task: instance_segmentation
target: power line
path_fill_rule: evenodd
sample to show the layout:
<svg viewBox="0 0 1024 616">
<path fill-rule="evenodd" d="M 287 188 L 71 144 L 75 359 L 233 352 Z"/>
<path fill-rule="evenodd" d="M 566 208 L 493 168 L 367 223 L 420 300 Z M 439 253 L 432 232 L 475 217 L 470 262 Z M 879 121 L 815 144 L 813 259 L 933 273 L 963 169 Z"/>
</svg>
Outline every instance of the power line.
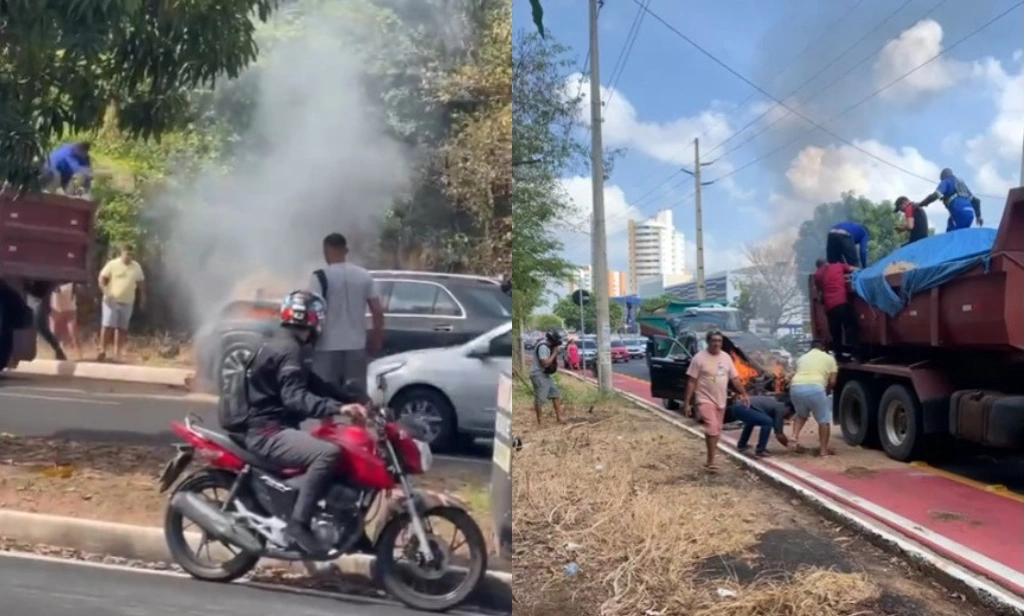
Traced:
<svg viewBox="0 0 1024 616">
<path fill-rule="evenodd" d="M 813 120 L 801 112 L 793 108 L 772 96 L 760 86 L 753 82 L 666 21 L 653 11 L 646 9 L 648 13 L 680 38 L 726 70 L 804 121 L 839 141 L 893 168 L 918 178 L 931 182 L 932 180 L 911 172 L 864 149 Z M 914 69 L 852 106 L 842 113 L 830 119 L 827 123 L 854 109 L 862 104 L 946 53 L 991 25 L 1013 11 L 1024 3 L 1024 1 L 1015 4 L 973 32 L 942 51 Z M 735 174 L 735 170 L 718 179 L 720 180 Z M 639 4 L 639 0 L 633 1 Z"/>
<path fill-rule="evenodd" d="M 1024 1 L 1016 3 L 938 53 L 899 77 L 891 81 L 829 119 L 822 124 L 828 124 L 859 107 L 939 58 L 980 33 L 1023 5 Z M 788 147 L 804 136 L 799 134 L 797 137 L 742 166 L 714 180 L 719 181 L 736 174 Z M 843 139 L 839 139 L 845 143 L 887 165 L 902 172 L 930 183 L 934 183 L 934 178 L 927 178 L 892 163 Z M 812 126 L 804 134 L 815 129 L 823 130 L 828 134 L 835 135 L 818 123 L 810 122 Z M 1000 197 L 979 194 L 978 196 L 996 199 Z"/>
<path fill-rule="evenodd" d="M 905 0 L 897 9 L 890 13 L 880 22 L 827 64 L 805 80 L 783 98 L 787 99 L 793 96 L 845 57 L 862 42 L 880 29 L 914 0 Z M 776 103 L 713 148 L 707 152 L 709 156 L 745 130 L 773 112 L 780 105 Z M 944 0 L 939 5 L 943 4 L 949 0 Z"/>
<path fill-rule="evenodd" d="M 623 73 L 645 17 L 646 15 L 645 8 L 649 7 L 652 0 L 645 0 L 645 4 L 638 6 L 634 19 L 615 64 L 612 69 L 608 87 L 609 91 L 608 99 L 603 104 L 606 109 L 614 97 L 617 84 Z"/>
<path fill-rule="evenodd" d="M 801 104 L 806 104 L 813 101 L 828 91 L 834 86 L 867 62 L 882 53 L 887 46 L 888 41 L 872 53 L 866 56 L 843 72 L 812 96 L 804 100 Z M 791 113 L 787 112 L 726 151 L 719 158 L 723 158 L 752 141 L 789 117 Z M 950 0 L 942 0 L 917 19 L 917 21 L 923 19 L 948 2 Z"/>
<path fill-rule="evenodd" d="M 786 63 L 785 68 L 777 75 L 782 76 L 822 40 L 830 34 L 833 29 L 837 27 L 851 15 L 865 0 L 858 0 L 843 14 L 824 29 L 821 34 L 811 40 L 799 53 Z M 723 122 L 727 121 L 738 111 L 746 106 L 757 95 L 756 91 L 750 93 L 746 99 L 737 105 L 723 118 Z M 638 201 L 639 203 L 680 174 L 683 170 L 677 170 L 655 187 L 643 195 Z M 659 172 L 655 170 L 640 182 L 645 183 Z M 703 131 L 697 138 L 702 139 L 708 134 L 710 128 Z M 681 148 L 672 158 L 684 152 L 689 147 L 688 145 Z M 643 8 L 638 6 L 638 11 L 643 12 Z"/>
</svg>

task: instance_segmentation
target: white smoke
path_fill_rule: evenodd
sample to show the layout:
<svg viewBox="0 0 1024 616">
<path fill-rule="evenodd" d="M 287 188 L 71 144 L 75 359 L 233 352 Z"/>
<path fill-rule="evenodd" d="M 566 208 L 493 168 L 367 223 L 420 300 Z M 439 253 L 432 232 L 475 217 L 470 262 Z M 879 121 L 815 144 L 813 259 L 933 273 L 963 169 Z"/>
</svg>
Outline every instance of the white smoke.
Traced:
<svg viewBox="0 0 1024 616">
<path fill-rule="evenodd" d="M 248 133 L 239 136 L 237 159 L 229 164 L 230 172 L 212 168 L 182 190 L 166 195 L 162 215 L 173 205 L 174 213 L 167 218 L 165 261 L 167 272 L 191 297 L 193 322 L 199 322 L 243 284 L 246 288 L 262 286 L 252 276 L 268 277 L 267 287 L 303 287 L 313 267 L 322 262 L 321 239 L 332 231 L 348 236 L 351 245 L 374 243 L 381 221 L 397 197 L 408 196 L 418 162 L 415 153 L 389 130 L 383 103 L 366 94 L 367 76 L 361 69 L 366 60 L 352 51 L 367 48 L 366 31 L 357 32 L 332 3 L 311 0 L 291 6 L 304 14 L 297 25 L 301 34 L 263 46 L 258 64 L 241 78 L 254 81 L 255 114 Z M 404 4 L 437 25 L 452 22 L 423 12 L 427 0 L 376 0 L 399 14 Z M 380 41 L 372 51 L 380 62 L 390 52 L 388 41 Z M 295 20 L 293 12 L 277 15 L 276 20 Z M 353 254 L 352 259 L 358 262 L 365 255 Z M 449 31 L 440 34 L 446 38 L 456 35 Z"/>
</svg>

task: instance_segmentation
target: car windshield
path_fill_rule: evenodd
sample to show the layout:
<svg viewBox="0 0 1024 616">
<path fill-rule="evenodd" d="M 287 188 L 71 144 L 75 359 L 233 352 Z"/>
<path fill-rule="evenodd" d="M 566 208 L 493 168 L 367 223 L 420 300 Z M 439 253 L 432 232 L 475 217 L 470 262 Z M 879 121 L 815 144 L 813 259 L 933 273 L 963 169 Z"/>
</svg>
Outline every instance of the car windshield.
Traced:
<svg viewBox="0 0 1024 616">
<path fill-rule="evenodd" d="M 616 341 L 611 341 L 611 347 L 616 348 L 624 348 L 626 345 L 624 341 L 618 340 L 614 340 Z"/>
<path fill-rule="evenodd" d="M 583 349 L 593 350 L 596 349 L 596 345 L 594 341 L 590 340 L 582 340 L 579 344 L 580 348 Z"/>
<path fill-rule="evenodd" d="M 637 339 L 630 339 L 625 341 L 624 341 L 627 346 L 643 346 L 644 344 L 643 340 Z"/>
<path fill-rule="evenodd" d="M 472 348 L 482 344 L 490 344 L 491 340 L 502 334 L 511 328 L 511 322 L 508 322 L 497 327 L 471 340 L 463 345 L 467 348 Z"/>
</svg>

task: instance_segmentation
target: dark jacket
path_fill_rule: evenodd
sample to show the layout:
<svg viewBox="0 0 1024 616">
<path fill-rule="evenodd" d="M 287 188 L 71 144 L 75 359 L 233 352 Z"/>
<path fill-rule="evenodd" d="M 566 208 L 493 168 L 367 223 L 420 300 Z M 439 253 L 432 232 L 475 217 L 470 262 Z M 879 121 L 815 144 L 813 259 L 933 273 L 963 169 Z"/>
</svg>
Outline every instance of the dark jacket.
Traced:
<svg viewBox="0 0 1024 616">
<path fill-rule="evenodd" d="M 250 430 L 262 430 L 270 428 L 298 428 L 304 420 L 324 418 L 338 413 L 343 404 L 367 402 L 367 397 L 364 391 L 332 384 L 323 380 L 309 369 L 304 361 L 305 348 L 291 331 L 282 329 L 260 348 L 251 365 L 248 391 L 250 408 L 248 426 Z"/>
</svg>

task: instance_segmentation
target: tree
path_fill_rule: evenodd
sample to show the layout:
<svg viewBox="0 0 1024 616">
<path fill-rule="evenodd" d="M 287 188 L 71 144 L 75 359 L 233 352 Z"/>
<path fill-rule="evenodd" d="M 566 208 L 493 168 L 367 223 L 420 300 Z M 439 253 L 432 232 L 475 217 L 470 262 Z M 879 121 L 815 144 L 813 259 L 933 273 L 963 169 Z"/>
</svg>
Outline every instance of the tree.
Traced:
<svg viewBox="0 0 1024 616">
<path fill-rule="evenodd" d="M 906 242 L 906 236 L 897 230 L 898 216 L 894 211 L 892 203 L 888 201 L 876 203 L 864 197 L 849 192 L 843 194 L 839 201 L 821 204 L 815 210 L 811 219 L 804 222 L 801 226 L 793 246 L 797 270 L 802 279 L 814 272 L 816 259 L 824 258 L 828 231 L 836 224 L 843 221 L 854 221 L 864 225 L 870 233 L 869 254 L 869 264 L 888 254 Z M 806 284 L 801 283 L 800 287 L 806 293 Z"/>
<path fill-rule="evenodd" d="M 663 295 L 655 298 L 650 298 L 642 301 L 640 307 L 640 314 L 649 314 L 661 309 L 666 308 L 675 298 L 668 295 Z"/>
<path fill-rule="evenodd" d="M 543 23 L 543 9 L 540 0 L 529 0 L 530 2 L 533 21 L 541 38 L 545 36 L 545 29 Z"/>
<path fill-rule="evenodd" d="M 188 114 L 188 93 L 201 86 L 211 86 L 222 76 L 234 78 L 257 57 L 254 15 L 264 22 L 277 5 L 277 0 L 225 0 L 217 2 L 164 2 L 68 0 L 56 2 L 26 1 L 0 3 L 0 20 L 3 24 L 3 53 L 0 74 L 0 149 L 5 154 L 1 179 L 19 187 L 37 186 L 44 151 L 65 134 L 99 129 L 111 108 L 118 128 L 133 137 L 158 137 L 178 126 Z"/>
<path fill-rule="evenodd" d="M 572 301 L 572 297 L 563 297 L 553 306 L 553 313 L 563 320 L 566 326 L 578 329 L 580 321 L 580 306 Z M 583 317 L 585 333 L 596 333 L 598 327 L 595 302 L 591 301 L 584 304 L 583 309 Z M 609 304 L 609 326 L 614 330 L 624 321 L 624 309 L 621 304 L 614 302 Z"/>
<path fill-rule="evenodd" d="M 764 321 L 773 336 L 782 323 L 797 316 L 805 299 L 797 284 L 797 270 L 791 241 L 784 239 L 776 239 L 748 246 L 745 250 L 745 256 L 750 266 L 744 269 L 744 274 L 739 284 L 741 295 L 746 292 L 755 317 Z"/>
<path fill-rule="evenodd" d="M 576 125 L 578 101 L 562 96 L 565 81 L 574 69 L 566 49 L 549 39 L 534 34 L 517 36 L 513 47 L 512 70 L 512 183 L 511 203 L 514 228 L 511 247 L 513 287 L 513 314 L 530 315 L 541 303 L 550 283 L 567 279 L 572 266 L 560 256 L 561 245 L 556 236 L 557 222 L 571 206 L 558 181 L 564 171 L 581 160 L 586 152 L 572 138 L 572 128 Z M 519 321 L 514 324 L 514 336 L 519 340 Z M 520 354 L 513 365 L 523 367 Z"/>
<path fill-rule="evenodd" d="M 529 325 L 532 329 L 537 330 L 546 331 L 552 329 L 556 329 L 564 327 L 564 322 L 562 318 L 557 315 L 549 313 L 535 313 L 530 318 Z"/>
<path fill-rule="evenodd" d="M 733 302 L 731 306 L 738 309 L 742 328 L 745 330 L 749 329 L 750 321 L 756 316 L 755 311 L 754 298 L 749 285 L 741 283 L 739 286 L 739 294 Z"/>
</svg>

